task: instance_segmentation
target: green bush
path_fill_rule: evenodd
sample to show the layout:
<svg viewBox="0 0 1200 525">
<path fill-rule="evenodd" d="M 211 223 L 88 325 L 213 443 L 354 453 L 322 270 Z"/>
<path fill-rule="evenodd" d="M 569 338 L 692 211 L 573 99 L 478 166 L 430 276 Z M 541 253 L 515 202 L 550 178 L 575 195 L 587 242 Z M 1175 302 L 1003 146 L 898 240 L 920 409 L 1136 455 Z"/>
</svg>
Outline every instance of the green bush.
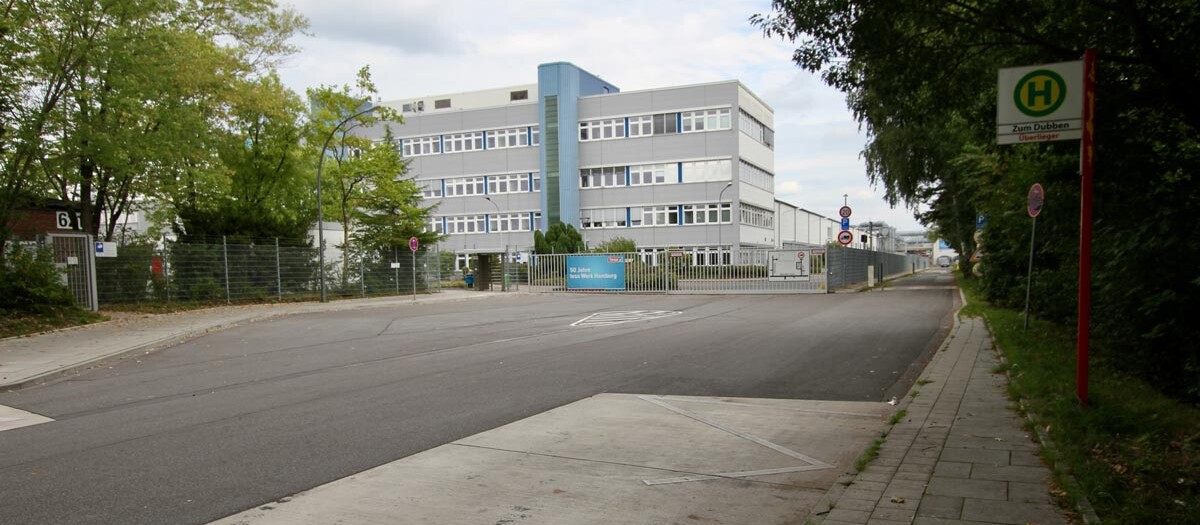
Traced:
<svg viewBox="0 0 1200 525">
<path fill-rule="evenodd" d="M 49 250 L 29 248 L 13 242 L 11 249 L 0 266 L 0 311 L 28 312 L 42 314 L 55 312 L 64 309 L 76 309 L 74 299 L 70 291 L 62 282 L 61 274 L 54 264 Z"/>
</svg>

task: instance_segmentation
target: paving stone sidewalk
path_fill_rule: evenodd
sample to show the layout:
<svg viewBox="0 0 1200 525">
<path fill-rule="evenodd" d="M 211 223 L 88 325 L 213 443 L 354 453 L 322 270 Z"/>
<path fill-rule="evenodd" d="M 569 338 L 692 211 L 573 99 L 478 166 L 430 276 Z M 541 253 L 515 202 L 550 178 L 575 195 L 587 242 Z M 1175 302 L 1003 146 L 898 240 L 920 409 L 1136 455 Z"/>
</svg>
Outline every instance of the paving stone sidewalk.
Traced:
<svg viewBox="0 0 1200 525">
<path fill-rule="evenodd" d="M 1038 455 L 1038 446 L 1022 428 L 1024 420 L 1009 405 L 1006 376 L 995 372 L 1000 362 L 982 319 L 964 317 L 952 331 L 949 339 L 929 364 L 913 390 L 918 395 L 907 399 L 906 414 L 890 431 L 878 455 L 830 504 L 833 509 L 823 516 L 822 525 L 888 525 L 905 524 L 928 525 L 978 525 L 982 524 L 1049 525 L 1070 523 L 1066 512 L 1056 505 L 1050 493 L 1051 472 Z"/>
</svg>

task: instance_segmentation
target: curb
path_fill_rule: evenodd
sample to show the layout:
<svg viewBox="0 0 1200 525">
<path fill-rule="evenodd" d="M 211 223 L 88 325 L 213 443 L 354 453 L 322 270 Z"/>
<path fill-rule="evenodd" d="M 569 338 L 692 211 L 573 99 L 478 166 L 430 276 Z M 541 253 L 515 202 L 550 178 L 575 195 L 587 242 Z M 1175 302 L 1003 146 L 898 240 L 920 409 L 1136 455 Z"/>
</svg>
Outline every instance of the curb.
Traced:
<svg viewBox="0 0 1200 525">
<path fill-rule="evenodd" d="M 121 360 L 139 353 L 143 355 L 176 346 L 192 339 L 212 333 L 226 330 L 240 325 L 294 315 L 388 307 L 415 304 L 411 302 L 402 303 L 372 304 L 358 304 L 324 310 L 302 311 L 264 312 L 260 315 L 222 323 L 161 338 L 107 354 L 88 359 L 56 369 L 12 382 L 0 384 L 0 392 L 8 392 L 17 391 L 48 383 L 67 376 L 78 375 L 84 371 L 101 366 L 109 362 Z M 445 303 L 460 302 L 498 296 L 501 294 L 480 294 L 436 301 L 417 301 L 417 303 L 441 302 Z M 46 332 L 51 333 L 100 325 L 111 321 L 82 325 Z M 33 336 L 19 336 L 16 338 L 24 338 Z"/>
</svg>

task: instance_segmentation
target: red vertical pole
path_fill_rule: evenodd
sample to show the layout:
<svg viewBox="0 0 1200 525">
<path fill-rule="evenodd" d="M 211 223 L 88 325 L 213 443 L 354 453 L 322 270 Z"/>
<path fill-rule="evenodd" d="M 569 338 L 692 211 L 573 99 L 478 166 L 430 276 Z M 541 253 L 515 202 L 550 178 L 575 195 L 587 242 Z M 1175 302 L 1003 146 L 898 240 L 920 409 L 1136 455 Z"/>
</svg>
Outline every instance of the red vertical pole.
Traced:
<svg viewBox="0 0 1200 525">
<path fill-rule="evenodd" d="M 1096 52 L 1094 48 L 1087 48 L 1084 54 L 1084 90 L 1083 125 L 1081 147 L 1081 212 L 1077 347 L 1077 395 L 1081 403 L 1086 405 L 1088 401 L 1088 366 L 1089 344 L 1092 208 L 1094 156 L 1095 65 Z"/>
</svg>

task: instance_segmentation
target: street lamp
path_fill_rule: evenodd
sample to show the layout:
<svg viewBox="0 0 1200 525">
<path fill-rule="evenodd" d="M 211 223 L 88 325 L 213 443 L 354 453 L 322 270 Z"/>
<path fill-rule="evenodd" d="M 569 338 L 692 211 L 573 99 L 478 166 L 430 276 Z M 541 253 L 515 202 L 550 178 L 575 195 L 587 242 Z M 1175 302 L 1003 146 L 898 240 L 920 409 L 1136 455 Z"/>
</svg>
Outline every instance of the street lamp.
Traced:
<svg viewBox="0 0 1200 525">
<path fill-rule="evenodd" d="M 507 291 L 507 246 L 505 243 L 505 233 L 502 228 L 500 240 L 503 246 L 502 265 L 502 271 L 503 275 L 502 280 L 502 291 Z M 484 196 L 484 198 L 495 207 L 497 213 L 497 217 L 499 220 L 500 211 L 497 203 L 489 196 Z M 490 229 L 490 220 L 488 225 Z"/>
<path fill-rule="evenodd" d="M 325 250 L 323 236 L 323 211 L 321 186 L 323 162 L 331 140 L 336 131 L 349 121 L 376 110 L 381 106 L 373 106 L 342 120 L 330 130 L 325 140 L 324 145 L 320 152 L 317 175 L 318 223 L 317 221 L 318 235 L 320 274 L 320 302 L 327 302 L 325 272 Z"/>
<path fill-rule="evenodd" d="M 720 208 L 723 198 L 723 193 L 731 187 L 733 186 L 733 182 L 728 182 L 719 193 L 718 202 L 718 256 L 720 261 L 724 264 L 724 258 L 722 254 L 722 242 L 723 227 L 720 220 Z M 732 206 L 731 208 L 731 223 L 732 221 Z"/>
</svg>

